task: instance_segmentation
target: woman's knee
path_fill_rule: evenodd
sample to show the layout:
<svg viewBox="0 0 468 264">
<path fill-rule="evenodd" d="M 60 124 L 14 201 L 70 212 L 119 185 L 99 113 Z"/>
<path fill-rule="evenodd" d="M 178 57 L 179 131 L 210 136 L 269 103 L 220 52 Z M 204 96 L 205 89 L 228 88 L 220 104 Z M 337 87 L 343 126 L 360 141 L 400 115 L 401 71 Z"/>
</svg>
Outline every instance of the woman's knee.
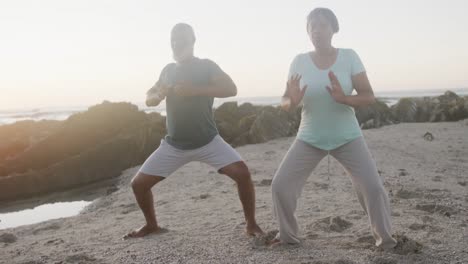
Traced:
<svg viewBox="0 0 468 264">
<path fill-rule="evenodd" d="M 283 195 L 286 189 L 285 183 L 286 185 L 286 183 L 284 179 L 284 175 L 282 174 L 276 174 L 273 179 L 272 182 L 271 187 L 273 195 Z"/>
</svg>

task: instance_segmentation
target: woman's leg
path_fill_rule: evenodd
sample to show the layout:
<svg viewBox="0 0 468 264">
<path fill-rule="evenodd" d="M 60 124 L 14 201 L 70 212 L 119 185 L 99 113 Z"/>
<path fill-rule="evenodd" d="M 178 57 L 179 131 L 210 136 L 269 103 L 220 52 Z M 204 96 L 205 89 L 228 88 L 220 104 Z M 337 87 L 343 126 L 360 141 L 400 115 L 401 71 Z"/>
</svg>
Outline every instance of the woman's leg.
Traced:
<svg viewBox="0 0 468 264">
<path fill-rule="evenodd" d="M 384 188 L 383 183 L 378 173 L 375 163 L 362 136 L 336 149 L 331 151 L 331 155 L 335 157 L 345 168 L 349 172 L 360 203 L 366 212 L 369 218 L 373 235 L 376 240 L 376 245 L 385 248 L 393 248 L 396 244 L 396 240 L 391 235 L 391 213 L 387 194 Z"/>
<path fill-rule="evenodd" d="M 326 151 L 313 147 L 304 142 L 299 140 L 295 140 L 280 165 L 272 181 L 272 194 L 274 209 L 274 213 L 279 224 L 279 232 L 276 238 L 284 243 L 299 243 L 298 234 L 298 229 L 297 220 L 295 216 L 297 201 L 300 196 L 303 187 L 308 177 L 317 165 L 327 153 Z"/>
</svg>

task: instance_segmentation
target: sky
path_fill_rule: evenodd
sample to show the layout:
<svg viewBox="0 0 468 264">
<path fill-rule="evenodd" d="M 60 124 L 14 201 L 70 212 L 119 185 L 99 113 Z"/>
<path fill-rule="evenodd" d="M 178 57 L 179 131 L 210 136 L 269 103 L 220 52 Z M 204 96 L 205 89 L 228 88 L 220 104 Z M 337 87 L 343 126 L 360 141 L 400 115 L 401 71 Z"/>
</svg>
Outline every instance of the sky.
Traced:
<svg viewBox="0 0 468 264">
<path fill-rule="evenodd" d="M 185 0 L 147 0 L 0 0 L 0 109 L 18 109 L 38 107 L 92 105 L 106 100 L 139 103 L 145 101 L 145 93 L 156 81 L 162 68 L 173 60 L 170 45 L 170 30 L 177 22 L 186 22 L 194 27 L 197 38 L 195 56 L 214 60 L 237 84 L 239 97 L 262 96 L 280 96 L 283 91 L 290 62 L 296 54 L 313 50 L 305 29 L 306 16 L 314 7 L 328 7 L 334 11 L 340 23 L 340 31 L 333 39 L 334 47 L 354 49 L 361 57 L 375 92 L 398 90 L 467 88 L 468 82 L 468 33 L 466 35 L 468 0 L 428 1 L 417 0 L 409 1 L 334 0 L 324 1 L 255 1 L 241 0 L 231 1 Z"/>
</svg>

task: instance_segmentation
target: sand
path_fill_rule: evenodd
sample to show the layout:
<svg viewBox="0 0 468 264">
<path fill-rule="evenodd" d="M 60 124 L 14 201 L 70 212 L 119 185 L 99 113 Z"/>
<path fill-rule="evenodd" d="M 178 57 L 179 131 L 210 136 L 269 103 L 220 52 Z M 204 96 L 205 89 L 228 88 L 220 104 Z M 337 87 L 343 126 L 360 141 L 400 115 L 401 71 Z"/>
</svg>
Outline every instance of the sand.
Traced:
<svg viewBox="0 0 468 264">
<path fill-rule="evenodd" d="M 265 247 L 261 239 L 250 238 L 243 234 L 245 225 L 241 208 L 234 183 L 205 164 L 195 163 L 188 164 L 153 189 L 158 221 L 168 232 L 137 239 L 121 240 L 125 233 L 143 224 L 143 217 L 133 197 L 129 182 L 139 167 L 124 170 L 117 183 L 118 190 L 96 200 L 78 216 L 0 231 L 0 263 L 289 263 L 468 263 L 468 120 L 458 122 L 442 123 L 401 124 L 363 131 L 390 197 L 395 235 L 402 243 L 392 252 L 381 251 L 374 246 L 367 217 L 359 204 L 351 183 L 343 168 L 331 157 L 330 176 L 327 169 L 327 158 L 323 160 L 309 178 L 303 192 L 297 213 L 303 239 L 302 245 L 295 246 Z M 272 213 L 270 184 L 275 171 L 294 138 L 283 138 L 260 144 L 237 148 L 251 169 L 257 192 L 257 220 L 270 237 L 276 232 L 277 226 Z M 429 131 L 434 137 L 432 141 L 423 137 Z"/>
</svg>

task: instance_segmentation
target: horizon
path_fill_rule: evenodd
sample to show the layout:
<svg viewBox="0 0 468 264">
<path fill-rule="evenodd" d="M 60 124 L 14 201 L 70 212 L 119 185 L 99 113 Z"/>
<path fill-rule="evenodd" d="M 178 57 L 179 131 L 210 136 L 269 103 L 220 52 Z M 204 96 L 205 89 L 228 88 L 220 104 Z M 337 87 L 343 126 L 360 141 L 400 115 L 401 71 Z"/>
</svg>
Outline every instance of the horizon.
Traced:
<svg viewBox="0 0 468 264">
<path fill-rule="evenodd" d="M 169 42 L 169 32 L 175 23 L 183 21 L 193 25 L 197 38 L 194 55 L 213 60 L 234 79 L 238 87 L 238 98 L 281 96 L 290 62 L 295 55 L 312 49 L 305 30 L 305 17 L 314 7 L 323 6 L 331 8 L 337 16 L 340 24 L 340 31 L 334 38 L 334 47 L 356 49 L 366 68 L 375 94 L 408 91 L 468 89 L 468 77 L 465 73 L 468 68 L 468 36 L 462 33 L 468 20 L 463 11 L 468 8 L 468 3 L 460 0 L 446 4 L 440 0 L 430 3 L 419 1 L 373 2 L 369 0 L 362 0 L 351 3 L 343 0 L 327 1 L 297 1 L 294 6 L 264 1 L 251 2 L 221 3 L 214 1 L 175 1 L 166 3 L 150 1 L 85 1 L 75 2 L 22 0 L 0 4 L 0 27 L 3 33 L 0 37 L 2 59 L 0 63 L 0 110 L 93 105 L 106 101 L 123 101 L 138 103 L 144 101 L 145 93 L 156 81 L 160 71 L 172 58 Z"/>
<path fill-rule="evenodd" d="M 410 94 L 410 97 L 421 97 L 428 96 L 430 97 L 438 95 L 421 95 L 415 93 L 430 94 L 436 93 L 441 95 L 448 91 L 456 92 L 455 93 L 460 96 L 468 96 L 468 87 L 460 87 L 462 88 L 444 89 L 429 89 L 407 90 L 394 90 L 378 91 L 375 95 L 377 99 L 390 99 L 401 98 L 405 97 L 404 94 Z M 166 109 L 162 106 L 166 104 L 164 103 L 157 107 L 151 107 L 145 106 L 145 101 L 135 102 L 127 101 L 123 100 L 119 101 L 112 101 L 104 99 L 104 100 L 95 103 L 78 105 L 67 105 L 45 106 L 41 106 L 22 108 L 0 108 L 0 113 L 13 113 L 17 111 L 19 112 L 23 111 L 40 110 L 67 109 L 71 110 L 74 108 L 82 109 L 101 104 L 107 101 L 111 103 L 121 103 L 121 102 L 133 104 L 137 106 L 143 106 L 146 108 L 161 108 Z M 278 97 L 278 102 L 281 96 L 282 95 L 272 95 L 268 96 L 238 96 L 222 98 L 215 98 L 215 101 L 221 101 L 225 102 L 232 101 L 241 101 L 246 99 L 250 99 L 273 98 Z M 458 94 L 461 92 L 463 94 Z"/>
</svg>

